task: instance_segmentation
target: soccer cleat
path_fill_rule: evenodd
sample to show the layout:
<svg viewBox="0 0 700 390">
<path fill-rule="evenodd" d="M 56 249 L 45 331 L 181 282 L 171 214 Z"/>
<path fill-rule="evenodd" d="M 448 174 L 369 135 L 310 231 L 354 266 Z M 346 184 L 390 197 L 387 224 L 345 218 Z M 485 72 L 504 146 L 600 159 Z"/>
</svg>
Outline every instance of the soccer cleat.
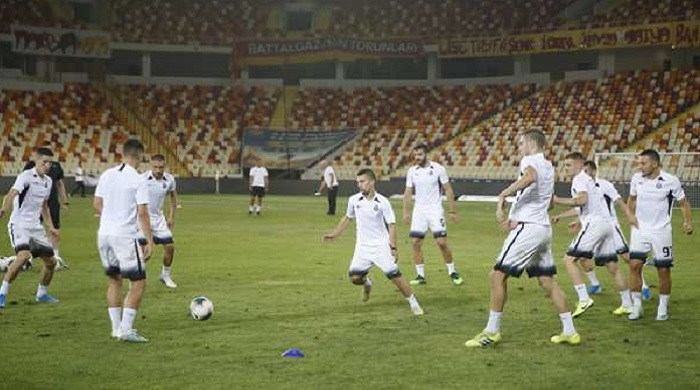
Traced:
<svg viewBox="0 0 700 390">
<path fill-rule="evenodd" d="M 573 318 L 577 318 L 587 311 L 589 309 L 594 306 L 594 300 L 592 299 L 587 300 L 589 301 L 579 301 L 575 310 L 572 316 Z"/>
<path fill-rule="evenodd" d="M 640 306 L 633 306 L 631 312 L 628 316 L 629 321 L 630 320 L 637 320 L 643 317 L 643 308 Z"/>
<path fill-rule="evenodd" d="M 370 300 L 370 295 L 372 287 L 372 285 L 370 284 L 364 284 L 363 286 L 362 297 L 362 301 L 365 302 L 366 302 Z"/>
<path fill-rule="evenodd" d="M 416 278 L 410 281 L 410 285 L 424 285 L 427 283 L 425 277 L 418 275 Z"/>
<path fill-rule="evenodd" d="M 469 348 L 482 348 L 491 346 L 496 344 L 501 341 L 502 336 L 498 332 L 494 334 L 488 333 L 484 330 L 472 339 L 465 342 L 465 346 Z"/>
<path fill-rule="evenodd" d="M 632 307 L 630 307 L 620 306 L 612 312 L 613 314 L 617 315 L 621 315 L 630 314 L 632 311 Z"/>
<path fill-rule="evenodd" d="M 587 292 L 592 295 L 595 294 L 599 294 L 602 292 L 602 288 L 600 284 L 596 285 L 591 285 L 587 287 Z"/>
<path fill-rule="evenodd" d="M 55 257 L 56 263 L 55 269 L 53 270 L 58 271 L 64 269 L 68 269 L 70 268 L 66 262 L 65 260 L 60 257 Z"/>
<path fill-rule="evenodd" d="M 659 321 L 665 321 L 669 319 L 669 315 L 666 313 L 664 314 L 657 314 L 656 320 Z"/>
<path fill-rule="evenodd" d="M 415 316 L 419 316 L 424 315 L 424 311 L 421 306 L 414 306 L 416 307 L 411 307 L 412 314 L 413 313 Z"/>
<path fill-rule="evenodd" d="M 36 302 L 47 303 L 59 303 L 59 300 L 47 293 L 44 294 L 40 296 L 36 296 L 35 299 Z"/>
<path fill-rule="evenodd" d="M 649 287 L 643 287 L 642 290 L 642 296 L 643 300 L 650 301 L 652 300 L 652 295 Z"/>
<path fill-rule="evenodd" d="M 553 343 L 557 344 L 561 344 L 566 343 L 574 345 L 580 344 L 581 340 L 580 336 L 577 332 L 571 335 L 566 335 L 562 333 L 563 334 L 556 335 L 551 337 L 550 341 Z"/>
<path fill-rule="evenodd" d="M 4 309 L 6 305 L 6 295 L 4 294 L 0 294 L 0 309 Z"/>
<path fill-rule="evenodd" d="M 463 284 L 465 282 L 457 272 L 455 272 L 449 275 L 451 279 L 453 284 L 458 286 Z"/>
<path fill-rule="evenodd" d="M 114 339 L 119 340 L 120 335 L 119 331 L 112 331 L 111 334 L 111 338 Z"/>
<path fill-rule="evenodd" d="M 138 333 L 136 329 L 131 329 L 127 331 L 121 331 L 118 337 L 119 340 L 127 342 L 140 343 L 147 343 L 149 340 L 144 337 Z"/>
<path fill-rule="evenodd" d="M 174 289 L 177 288 L 177 284 L 175 284 L 169 275 L 161 275 L 159 279 L 166 287 Z"/>
</svg>

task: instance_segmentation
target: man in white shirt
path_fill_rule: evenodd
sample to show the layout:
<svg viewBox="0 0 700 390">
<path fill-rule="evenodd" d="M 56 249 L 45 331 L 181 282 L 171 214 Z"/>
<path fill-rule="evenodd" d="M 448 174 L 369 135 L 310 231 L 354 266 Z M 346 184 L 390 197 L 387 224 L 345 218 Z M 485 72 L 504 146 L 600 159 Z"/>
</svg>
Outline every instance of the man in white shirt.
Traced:
<svg viewBox="0 0 700 390">
<path fill-rule="evenodd" d="M 574 318 L 579 317 L 594 305 L 594 300 L 590 298 L 580 269 L 577 264 L 579 260 L 584 259 L 589 262 L 600 248 L 610 248 L 610 253 L 600 254 L 598 261 L 604 264 L 617 261 L 617 257 L 613 245 L 616 231 L 614 222 L 606 205 L 603 194 L 593 178 L 584 172 L 583 168 L 586 158 L 582 153 L 575 152 L 565 156 L 565 165 L 567 173 L 572 180 L 571 192 L 572 198 L 562 198 L 554 195 L 554 203 L 580 209 L 581 230 L 571 243 L 564 258 L 564 262 L 578 296 L 579 300 L 577 307 L 573 314 Z M 627 314 L 631 311 L 631 300 L 627 284 L 623 282 L 617 267 L 610 265 L 610 269 L 616 279 L 616 283 L 621 299 L 621 306 L 612 312 L 618 315 Z M 633 219 L 629 223 L 636 223 Z"/>
<path fill-rule="evenodd" d="M 165 172 L 165 156 L 157 154 L 151 157 L 151 170 L 143 174 L 146 180 L 149 196 L 148 208 L 150 217 L 150 223 L 153 239 L 153 243 L 157 245 L 163 245 L 164 250 L 163 265 L 159 279 L 166 287 L 173 288 L 178 288 L 171 276 L 171 269 L 174 257 L 175 246 L 172 231 L 175 221 L 175 215 L 178 203 L 175 176 Z M 169 207 L 169 214 L 166 220 L 163 210 L 164 201 L 167 194 L 170 198 Z M 142 232 L 139 230 L 139 244 L 144 245 L 146 240 Z"/>
<path fill-rule="evenodd" d="M 146 178 L 135 171 L 142 158 L 144 151 L 144 146 L 139 140 L 131 139 L 124 144 L 122 153 L 123 157 L 120 165 L 109 169 L 102 174 L 96 189 L 93 205 L 96 213 L 100 215 L 100 223 L 98 233 L 98 248 L 102 264 L 109 279 L 107 295 L 108 301 L 108 310 L 112 326 L 111 337 L 128 342 L 149 342 L 132 327 L 145 290 L 145 261 L 150 257 L 153 244 L 148 206 L 149 196 Z M 124 301 L 124 308 L 122 312 L 122 282 L 124 278 L 130 280 L 128 293 Z M 141 248 L 138 244 L 138 232 L 139 226 L 147 242 Z"/>
<path fill-rule="evenodd" d="M 81 161 L 78 159 L 78 164 L 74 170 L 75 178 L 75 188 L 71 191 L 70 196 L 73 196 L 79 190 L 81 194 L 81 197 L 85 198 L 85 183 L 84 179 L 85 179 L 83 170 L 81 165 Z"/>
<path fill-rule="evenodd" d="M 633 175 L 630 185 L 629 208 L 635 214 L 638 221 L 638 228 L 632 228 L 630 250 L 630 286 L 632 291 L 633 309 L 629 316 L 629 320 L 637 320 L 643 316 L 641 293 L 642 270 L 648 254 L 652 254 L 653 262 L 657 269 L 659 280 L 659 301 L 656 320 L 663 321 L 668 319 L 668 305 L 671 289 L 671 268 L 673 264 L 672 231 L 671 218 L 674 201 L 679 202 L 683 218 L 683 231 L 687 234 L 693 233 L 691 207 L 678 178 L 660 169 L 660 155 L 654 150 L 648 149 L 640 153 L 638 161 L 639 172 Z"/>
<path fill-rule="evenodd" d="M 586 206 L 574 207 L 551 219 L 556 224 L 560 218 L 579 215 L 579 222 L 569 224 L 570 232 L 581 229 L 567 252 L 567 256 L 564 260 L 567 266 L 578 262 L 595 288 L 584 288 L 588 296 L 600 292 L 600 286 L 590 258 L 595 257 L 595 265 L 606 267 L 613 278 L 616 288 L 620 295 L 621 305 L 612 312 L 617 315 L 629 314 L 632 309 L 631 299 L 627 281 L 619 269 L 617 262 L 618 255 L 625 258 L 629 250 L 622 234 L 614 207 L 616 202 L 621 206 L 631 225 L 636 225 L 636 220 L 622 200 L 613 185 L 603 179 L 595 179 L 596 167 L 593 161 L 586 161 L 582 153 L 573 153 L 567 156 L 566 165 L 569 175 L 575 175 L 572 190 L 573 197 L 586 196 Z M 583 283 L 579 269 L 571 278 L 575 281 L 575 288 L 581 299 L 580 307 L 593 305 L 592 300 L 587 301 L 578 282 Z M 575 317 L 584 313 L 588 308 L 573 313 Z M 557 202 L 562 202 L 562 198 L 555 197 Z"/>
<path fill-rule="evenodd" d="M 251 197 L 250 196 L 249 214 L 253 214 L 260 215 L 263 198 L 269 189 L 269 177 L 267 169 L 260 165 L 256 160 L 255 166 L 250 169 L 249 176 L 249 186 Z"/>
<path fill-rule="evenodd" d="M 428 230 L 432 231 L 435 241 L 439 248 L 447 268 L 447 273 L 454 285 L 462 285 L 464 281 L 456 270 L 452 252 L 447 243 L 447 236 L 445 215 L 442 203 L 441 189 L 443 189 L 448 202 L 449 208 L 448 214 L 453 221 L 457 222 L 457 214 L 454 193 L 445 168 L 441 165 L 427 159 L 428 147 L 422 143 L 413 148 L 413 157 L 416 165 L 409 168 L 406 177 L 406 185 L 403 200 L 403 216 L 404 222 L 411 223 L 410 233 L 413 249 L 413 255 L 417 276 L 410 284 L 426 284 L 424 265 L 423 241 Z M 412 213 L 410 212 L 412 197 L 415 191 L 415 205 Z"/>
<path fill-rule="evenodd" d="M 487 347 L 501 341 L 500 328 L 502 315 L 507 296 L 507 280 L 509 276 L 518 277 L 525 271 L 532 277 L 537 277 L 540 285 L 549 296 L 558 311 L 563 327 L 562 333 L 551 337 L 550 341 L 556 344 L 578 344 L 582 341 L 574 326 L 571 312 L 568 308 L 565 295 L 554 279 L 556 269 L 551 250 L 552 231 L 548 212 L 554 191 L 554 181 L 555 173 L 551 162 L 544 158 L 544 148 L 547 140 L 540 130 L 530 130 L 521 135 L 520 148 L 523 157 L 520 163 L 520 178 L 500 193 L 498 198 L 496 216 L 503 229 L 509 232 L 490 275 L 491 294 L 489 320 L 485 329 L 475 337 L 465 343 L 466 347 Z M 516 194 L 507 219 L 503 210 L 506 197 Z"/>
<path fill-rule="evenodd" d="M 15 280 L 21 268 L 29 261 L 32 256 L 42 258 L 45 265 L 42 272 L 35 300 L 39 302 L 56 303 L 60 301 L 48 294 L 47 289 L 51 282 L 56 264 L 53 247 L 39 218 L 43 216 L 43 221 L 52 236 L 58 236 L 58 230 L 54 227 L 49 208 L 47 203 L 52 189 L 52 180 L 47 173 L 51 166 L 53 154 L 49 148 L 39 148 L 34 154 L 34 167 L 19 174 L 15 182 L 3 200 L 0 210 L 0 218 L 4 217 L 12 203 L 12 208 L 8 228 L 11 244 L 15 251 L 16 257 L 15 261 L 10 265 L 0 288 L 0 309 L 4 308 L 11 283 Z"/>
<path fill-rule="evenodd" d="M 324 187 L 327 191 L 328 207 L 327 215 L 335 215 L 336 211 L 336 199 L 337 199 L 339 183 L 332 165 L 325 160 L 320 161 L 320 167 L 323 172 L 320 187 L 316 194 L 323 193 Z"/>
<path fill-rule="evenodd" d="M 344 231 L 352 220 L 356 220 L 356 242 L 354 256 L 348 271 L 352 283 L 363 287 L 363 301 L 368 301 L 370 296 L 372 281 L 367 275 L 373 265 L 379 268 L 398 288 L 407 301 L 414 315 L 420 315 L 425 314 L 411 290 L 410 286 L 399 270 L 397 264 L 397 256 L 395 216 L 390 203 L 387 198 L 376 192 L 375 187 L 376 176 L 371 169 L 361 169 L 357 175 L 357 182 L 360 192 L 350 197 L 346 214 L 331 233 L 325 234 L 322 238 L 324 242 L 331 242 Z"/>
</svg>

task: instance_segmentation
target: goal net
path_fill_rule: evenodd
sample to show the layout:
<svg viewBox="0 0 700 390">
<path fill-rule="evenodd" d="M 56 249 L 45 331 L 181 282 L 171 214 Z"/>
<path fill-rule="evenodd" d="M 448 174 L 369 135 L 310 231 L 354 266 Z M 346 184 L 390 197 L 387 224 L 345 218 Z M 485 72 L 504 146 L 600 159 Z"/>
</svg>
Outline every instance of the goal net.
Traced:
<svg viewBox="0 0 700 390">
<path fill-rule="evenodd" d="M 677 176 L 681 181 L 687 197 L 693 208 L 700 208 L 700 153 L 682 152 L 684 153 L 660 153 L 662 169 L 667 172 Z M 598 167 L 598 176 L 606 179 L 616 184 L 621 194 L 627 196 L 629 189 L 629 182 L 633 174 L 637 171 L 636 158 L 639 153 L 595 153 L 595 161 Z"/>
</svg>

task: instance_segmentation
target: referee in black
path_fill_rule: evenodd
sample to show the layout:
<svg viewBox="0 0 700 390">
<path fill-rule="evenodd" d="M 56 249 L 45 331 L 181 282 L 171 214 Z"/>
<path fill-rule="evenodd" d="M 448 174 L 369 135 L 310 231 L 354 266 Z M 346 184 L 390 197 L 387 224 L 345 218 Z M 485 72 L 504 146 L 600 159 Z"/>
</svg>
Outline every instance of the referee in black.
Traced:
<svg viewBox="0 0 700 390">
<path fill-rule="evenodd" d="M 52 180 L 52 188 L 47 202 L 54 228 L 60 232 L 60 213 L 61 207 L 67 208 L 69 204 L 64 181 L 64 172 L 61 164 L 57 161 L 52 161 L 47 174 Z M 64 268 L 68 268 L 66 263 L 62 260 L 59 254 L 59 248 L 61 239 L 59 235 L 50 235 L 54 251 L 55 257 L 58 263 L 56 269 Z M 35 167 L 34 161 L 30 161 L 25 165 L 24 170 L 31 169 Z M 59 203 L 59 194 L 61 200 Z"/>
</svg>

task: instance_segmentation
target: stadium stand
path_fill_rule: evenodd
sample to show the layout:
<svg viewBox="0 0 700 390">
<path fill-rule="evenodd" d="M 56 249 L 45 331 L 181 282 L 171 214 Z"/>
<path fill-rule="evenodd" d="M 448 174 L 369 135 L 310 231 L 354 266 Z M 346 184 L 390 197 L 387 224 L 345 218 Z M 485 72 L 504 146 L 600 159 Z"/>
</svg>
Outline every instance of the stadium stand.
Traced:
<svg viewBox="0 0 700 390">
<path fill-rule="evenodd" d="M 501 179 L 514 177 L 517 173 L 518 160 L 517 135 L 519 131 L 534 127 L 542 128 L 552 136 L 552 144 L 560 146 L 552 151 L 550 156 L 555 164 L 571 151 L 580 151 L 591 157 L 595 151 L 617 152 L 622 151 L 636 141 L 649 135 L 660 126 L 700 101 L 700 73 L 695 70 L 676 70 L 668 72 L 634 72 L 616 73 L 607 78 L 595 81 L 560 83 L 550 86 L 510 107 L 440 147 L 436 159 L 448 165 L 451 174 L 456 177 L 485 178 Z M 675 136 L 667 148 L 677 151 L 680 146 L 677 142 L 686 141 L 684 132 L 682 137 Z M 564 179 L 561 164 L 558 168 L 559 179 Z"/>
<path fill-rule="evenodd" d="M 154 122 L 153 126 L 160 138 L 164 139 L 176 149 L 195 176 L 213 176 L 217 170 L 224 175 L 240 173 L 241 129 L 248 127 L 261 127 L 268 126 L 280 92 L 279 89 L 200 86 L 153 86 L 131 85 L 122 87 L 124 96 L 142 106 Z"/>
<path fill-rule="evenodd" d="M 353 178 L 358 166 L 370 166 L 382 175 L 386 175 L 405 163 L 410 156 L 406 151 L 419 142 L 424 142 L 430 145 L 437 145 L 501 110 L 534 91 L 534 86 L 528 85 L 513 87 L 503 86 L 482 86 L 371 88 L 360 88 L 352 90 L 314 89 L 302 89 L 292 111 L 292 127 L 307 127 L 338 128 L 353 127 L 362 130 L 364 134 L 356 143 L 336 158 L 336 169 L 339 178 Z"/>
<path fill-rule="evenodd" d="M 29 0 L 3 0 L 0 4 L 0 33 L 10 33 L 11 24 L 25 24 L 37 26 L 57 27 L 61 25 L 59 21 L 55 20 L 51 11 L 44 2 Z"/>
<path fill-rule="evenodd" d="M 41 92 L 0 90 L 0 154 L 4 174 L 20 172 L 26 162 L 31 158 L 32 148 L 49 140 L 66 172 L 71 172 L 79 160 L 83 158 L 83 168 L 86 174 L 96 174 L 119 161 L 121 144 L 129 137 L 134 135 L 126 130 L 111 111 L 107 103 L 98 92 L 86 84 L 67 84 L 63 92 Z"/>
<path fill-rule="evenodd" d="M 700 15 L 700 1 L 696 0 L 623 0 L 616 3 L 616 6 L 605 12 L 585 17 L 584 16 L 583 23 L 592 28 L 622 26 L 626 25 L 699 19 Z"/>
</svg>

